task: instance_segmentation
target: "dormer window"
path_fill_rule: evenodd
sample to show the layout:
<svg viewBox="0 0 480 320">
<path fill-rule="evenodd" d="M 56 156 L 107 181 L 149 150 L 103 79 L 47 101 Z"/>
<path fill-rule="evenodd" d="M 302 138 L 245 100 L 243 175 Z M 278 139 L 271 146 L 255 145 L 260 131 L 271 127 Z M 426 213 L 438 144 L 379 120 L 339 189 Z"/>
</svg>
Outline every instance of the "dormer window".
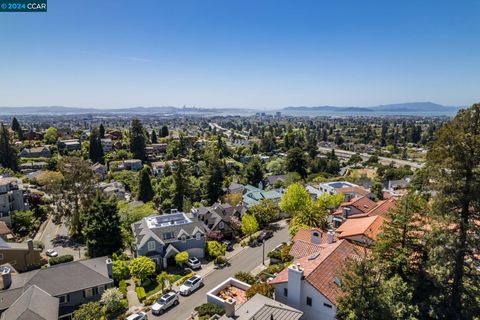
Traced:
<svg viewBox="0 0 480 320">
<path fill-rule="evenodd" d="M 196 240 L 201 240 L 202 235 L 201 234 L 199 231 L 196 235 Z"/>
<path fill-rule="evenodd" d="M 224 223 L 222 220 L 219 224 L 219 229 L 224 229 L 225 225 L 224 227 Z"/>
<path fill-rule="evenodd" d="M 156 247 L 156 245 L 155 241 L 150 241 L 147 243 L 148 251 L 155 251 Z"/>
<path fill-rule="evenodd" d="M 185 243 L 187 238 L 185 237 L 187 236 L 183 235 L 181 237 L 181 242 L 184 243 Z"/>
</svg>

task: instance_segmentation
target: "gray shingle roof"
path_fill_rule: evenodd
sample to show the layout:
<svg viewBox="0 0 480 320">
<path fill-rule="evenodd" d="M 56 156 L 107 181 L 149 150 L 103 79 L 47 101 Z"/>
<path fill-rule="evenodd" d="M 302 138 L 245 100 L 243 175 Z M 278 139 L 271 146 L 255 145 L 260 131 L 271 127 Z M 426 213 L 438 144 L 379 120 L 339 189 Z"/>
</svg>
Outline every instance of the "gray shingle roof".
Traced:
<svg viewBox="0 0 480 320">
<path fill-rule="evenodd" d="M 27 288 L 23 293 L 2 315 L 1 320 L 54 320 L 58 319 L 59 303 L 58 298 L 53 297 L 43 290 L 34 285 Z"/>
</svg>

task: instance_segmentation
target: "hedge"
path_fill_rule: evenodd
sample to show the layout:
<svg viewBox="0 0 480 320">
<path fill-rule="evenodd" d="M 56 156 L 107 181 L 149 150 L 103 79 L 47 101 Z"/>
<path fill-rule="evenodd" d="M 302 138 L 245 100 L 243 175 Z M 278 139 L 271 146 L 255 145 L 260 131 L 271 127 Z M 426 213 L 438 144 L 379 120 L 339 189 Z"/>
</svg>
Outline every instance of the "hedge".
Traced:
<svg viewBox="0 0 480 320">
<path fill-rule="evenodd" d="M 124 296 L 127 294 L 127 285 L 125 280 L 121 280 L 119 283 L 119 289 Z"/>
<path fill-rule="evenodd" d="M 74 259 L 73 255 L 63 255 L 61 256 L 53 257 L 49 259 L 49 263 L 52 267 L 52 265 L 56 265 L 58 264 L 70 262 L 74 260 Z"/>
<path fill-rule="evenodd" d="M 136 290 L 137 296 L 140 302 L 142 302 L 146 297 L 145 289 L 144 288 L 140 286 L 141 287 L 136 287 Z"/>
</svg>

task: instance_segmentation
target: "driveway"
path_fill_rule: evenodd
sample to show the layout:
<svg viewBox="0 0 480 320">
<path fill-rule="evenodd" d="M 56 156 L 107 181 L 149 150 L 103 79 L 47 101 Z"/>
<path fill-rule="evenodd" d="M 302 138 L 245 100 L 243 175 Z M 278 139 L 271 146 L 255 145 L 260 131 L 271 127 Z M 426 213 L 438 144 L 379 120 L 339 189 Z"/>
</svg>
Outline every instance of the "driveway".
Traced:
<svg viewBox="0 0 480 320">
<path fill-rule="evenodd" d="M 148 319 L 184 320 L 190 317 L 195 307 L 207 302 L 206 299 L 206 293 L 215 287 L 229 277 L 233 277 L 236 272 L 243 271 L 251 271 L 257 267 L 262 263 L 262 246 L 251 248 L 249 247 L 230 259 L 230 266 L 223 269 L 213 271 L 207 274 L 204 279 L 204 286 L 194 293 L 186 297 L 180 296 L 180 304 L 170 309 L 164 314 L 159 316 L 155 316 L 148 312 Z M 265 244 L 265 259 L 268 252 L 272 250 L 278 245 L 289 240 L 288 226 L 282 226 L 274 235 L 271 239 L 267 240 Z"/>
<path fill-rule="evenodd" d="M 75 260 L 78 260 L 85 257 L 85 246 L 74 241 L 73 241 L 69 235 L 67 226 L 63 223 L 59 224 L 55 224 L 50 216 L 47 222 L 45 228 L 41 234 L 36 236 L 35 239 L 43 242 L 45 246 L 45 249 L 53 249 L 57 251 L 59 255 L 64 255 L 69 254 L 73 256 Z"/>
</svg>

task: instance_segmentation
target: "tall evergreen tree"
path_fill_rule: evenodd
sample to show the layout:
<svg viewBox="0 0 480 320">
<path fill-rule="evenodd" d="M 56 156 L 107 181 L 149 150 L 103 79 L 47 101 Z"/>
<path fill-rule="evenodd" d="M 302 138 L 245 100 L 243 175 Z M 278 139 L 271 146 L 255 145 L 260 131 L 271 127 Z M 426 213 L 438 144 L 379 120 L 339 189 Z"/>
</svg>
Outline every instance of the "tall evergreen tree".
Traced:
<svg viewBox="0 0 480 320">
<path fill-rule="evenodd" d="M 92 203 L 84 209 L 82 217 L 84 226 L 83 231 L 84 239 L 85 237 L 89 257 L 94 257 L 110 255 L 122 248 L 122 240 L 120 223 L 120 219 L 116 202 L 114 197 L 106 198 L 98 191 Z"/>
<path fill-rule="evenodd" d="M 89 139 L 89 157 L 92 162 L 95 163 L 97 162 L 104 163 L 104 155 L 103 148 L 101 142 L 101 136 L 99 130 L 95 127 L 91 132 Z"/>
<path fill-rule="evenodd" d="M 304 152 L 299 148 L 293 148 L 288 151 L 287 158 L 287 171 L 290 172 L 297 172 L 304 180 L 307 176 L 307 161 L 305 158 Z"/>
<path fill-rule="evenodd" d="M 169 135 L 169 131 L 167 126 L 165 125 L 164 124 L 161 128 L 160 133 L 160 137 L 168 137 Z"/>
<path fill-rule="evenodd" d="M 20 124 L 16 118 L 15 116 L 12 120 L 12 122 L 11 127 L 13 131 L 17 134 L 17 138 L 20 140 L 22 140 L 24 139 L 23 134 L 22 128 L 21 128 Z"/>
<path fill-rule="evenodd" d="M 133 154 L 135 159 L 146 160 L 146 149 L 145 151 L 146 144 L 146 140 L 142 123 L 137 119 L 133 119 L 130 130 L 130 150 Z"/>
<path fill-rule="evenodd" d="M 254 186 L 258 186 L 261 181 L 263 181 L 264 177 L 264 172 L 262 166 L 261 159 L 257 156 L 253 156 L 245 167 L 244 172 L 244 176 L 248 183 Z"/>
<path fill-rule="evenodd" d="M 214 145 L 213 148 L 206 153 L 207 162 L 206 160 L 207 168 L 205 178 L 206 197 L 209 203 L 212 204 L 217 201 L 219 197 L 223 194 L 223 183 L 225 175 L 225 168 L 224 164 L 221 159 L 221 155 L 218 149 Z"/>
<path fill-rule="evenodd" d="M 184 209 L 184 202 L 186 197 L 188 193 L 188 181 L 185 174 L 185 167 L 182 161 L 179 159 L 176 163 L 176 169 L 173 174 L 175 182 L 175 188 L 173 200 L 173 204 L 178 210 L 183 211 Z"/>
<path fill-rule="evenodd" d="M 152 200 L 154 195 L 153 189 L 151 183 L 150 177 L 149 170 L 145 168 L 143 168 L 139 173 L 139 183 L 137 199 L 146 203 Z"/>
<path fill-rule="evenodd" d="M 479 272 L 472 261 L 476 261 L 475 255 L 479 253 L 480 241 L 480 199 L 479 195 L 480 181 L 480 104 L 475 104 L 468 109 L 460 111 L 454 119 L 439 130 L 436 140 L 427 155 L 427 163 L 430 170 L 430 180 L 437 195 L 434 199 L 434 209 L 435 217 L 444 223 L 436 231 L 437 237 L 442 240 L 437 242 L 434 259 L 437 263 L 437 275 L 444 288 L 444 300 L 442 305 L 446 306 L 445 314 L 448 319 L 470 319 L 480 312 L 480 303 L 478 299 L 480 295 Z"/>
<path fill-rule="evenodd" d="M 15 171 L 18 169 L 17 160 L 17 153 L 15 149 L 11 144 L 10 140 L 10 136 L 7 128 L 1 122 L 0 127 L 0 164 L 5 168 L 9 168 Z"/>
<path fill-rule="evenodd" d="M 157 135 L 155 130 L 152 130 L 151 137 L 151 143 L 155 143 L 154 144 L 158 143 L 158 140 Z"/>
<path fill-rule="evenodd" d="M 100 138 L 103 139 L 105 138 L 105 128 L 103 124 L 100 124 L 99 129 Z"/>
</svg>

